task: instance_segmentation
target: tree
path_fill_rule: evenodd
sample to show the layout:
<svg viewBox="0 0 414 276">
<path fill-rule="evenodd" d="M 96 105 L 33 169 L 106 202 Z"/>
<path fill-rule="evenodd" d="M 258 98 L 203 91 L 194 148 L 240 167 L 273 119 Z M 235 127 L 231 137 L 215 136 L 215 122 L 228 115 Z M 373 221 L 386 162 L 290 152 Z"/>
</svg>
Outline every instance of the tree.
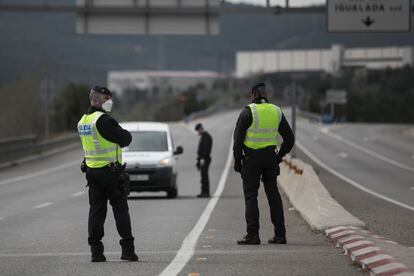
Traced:
<svg viewBox="0 0 414 276">
<path fill-rule="evenodd" d="M 75 131 L 77 123 L 80 119 L 82 115 L 86 112 L 89 106 L 89 87 L 85 85 L 69 83 L 56 95 L 55 99 L 55 103 L 54 128 L 58 131 Z"/>
</svg>

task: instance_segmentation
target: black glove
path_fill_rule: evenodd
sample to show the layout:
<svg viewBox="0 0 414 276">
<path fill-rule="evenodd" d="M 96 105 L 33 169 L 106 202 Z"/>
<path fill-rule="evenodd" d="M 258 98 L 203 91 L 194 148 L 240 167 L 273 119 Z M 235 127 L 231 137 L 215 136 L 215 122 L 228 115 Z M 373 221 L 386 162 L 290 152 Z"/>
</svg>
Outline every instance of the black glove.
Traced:
<svg viewBox="0 0 414 276">
<path fill-rule="evenodd" d="M 237 159 L 236 161 L 235 159 L 234 166 L 234 170 L 237 172 L 241 173 L 242 167 L 242 159 Z"/>
<path fill-rule="evenodd" d="M 196 165 L 197 170 L 200 170 L 201 168 L 200 162 L 201 161 L 197 160 Z"/>
<path fill-rule="evenodd" d="M 82 172 L 82 173 L 86 173 L 87 167 L 87 166 L 85 162 L 85 161 L 84 159 L 81 163 L 80 168 Z"/>
<path fill-rule="evenodd" d="M 280 163 L 283 162 L 283 156 L 276 155 L 278 156 L 276 156 L 277 163 L 278 167 Z"/>
</svg>

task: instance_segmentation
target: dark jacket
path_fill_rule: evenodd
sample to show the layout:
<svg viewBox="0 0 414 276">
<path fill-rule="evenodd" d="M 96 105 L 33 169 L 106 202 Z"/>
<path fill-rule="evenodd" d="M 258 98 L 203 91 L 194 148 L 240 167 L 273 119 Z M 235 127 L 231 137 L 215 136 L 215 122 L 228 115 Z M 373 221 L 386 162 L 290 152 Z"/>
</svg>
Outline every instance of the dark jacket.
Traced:
<svg viewBox="0 0 414 276">
<path fill-rule="evenodd" d="M 119 125 L 117 121 L 107 114 L 103 114 L 98 120 L 96 124 L 97 129 L 102 137 L 109 141 L 117 144 L 122 147 L 126 147 L 131 143 L 132 137 L 129 131 L 125 130 Z M 102 109 L 94 107 L 90 107 L 87 114 L 91 114 L 97 111 L 104 112 Z"/>
<path fill-rule="evenodd" d="M 199 141 L 198 150 L 197 152 L 198 156 L 197 160 L 204 159 L 209 159 L 211 154 L 212 146 L 213 141 L 212 138 L 208 132 L 204 131 L 201 135 L 201 137 Z"/>
<path fill-rule="evenodd" d="M 246 152 L 252 150 L 244 146 L 244 141 L 246 134 L 247 130 L 251 125 L 253 120 L 249 106 L 246 106 L 242 111 L 239 116 L 234 133 L 234 138 L 233 151 L 235 162 L 240 162 Z M 295 141 L 295 138 L 292 130 L 284 115 L 282 113 L 282 118 L 279 127 L 279 132 L 283 139 L 283 142 L 277 154 L 277 158 L 280 160 L 288 153 L 289 153 L 293 146 Z M 268 102 L 266 98 L 256 99 L 253 103 L 260 104 L 264 102 Z"/>
</svg>

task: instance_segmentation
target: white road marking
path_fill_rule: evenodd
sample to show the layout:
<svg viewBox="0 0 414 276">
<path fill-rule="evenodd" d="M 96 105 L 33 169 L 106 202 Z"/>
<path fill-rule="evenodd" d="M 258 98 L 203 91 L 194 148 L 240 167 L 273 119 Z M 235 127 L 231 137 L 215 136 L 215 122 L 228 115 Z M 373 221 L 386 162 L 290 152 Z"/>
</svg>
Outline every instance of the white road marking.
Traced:
<svg viewBox="0 0 414 276">
<path fill-rule="evenodd" d="M 81 192 L 77 192 L 70 195 L 73 197 L 76 197 L 84 195 L 86 193 L 83 191 L 79 191 Z"/>
<path fill-rule="evenodd" d="M 313 138 L 314 141 L 316 141 L 320 138 L 318 136 L 314 135 Z"/>
<path fill-rule="evenodd" d="M 4 219 L 3 217 L 0 217 L 0 221 Z"/>
<path fill-rule="evenodd" d="M 192 230 L 185 238 L 183 242 L 181 247 L 177 253 L 175 257 L 167 267 L 161 272 L 160 276 L 167 276 L 178 275 L 194 254 L 195 248 L 198 240 L 210 217 L 224 189 L 230 168 L 232 164 L 233 157 L 232 150 L 232 143 L 231 143 L 228 154 L 227 160 L 224 169 L 222 173 L 217 187 L 213 197 L 209 200 L 208 204 L 203 212 L 200 217 L 198 221 Z"/>
<path fill-rule="evenodd" d="M 414 187 L 412 187 L 409 189 L 414 191 Z"/>
<path fill-rule="evenodd" d="M 412 155 L 411 158 L 414 159 L 414 155 Z"/>
<path fill-rule="evenodd" d="M 375 152 L 357 144 L 342 137 L 336 134 L 330 133 L 332 132 L 326 131 L 327 132 L 320 130 L 326 135 L 337 140 L 342 142 L 352 147 L 368 154 L 380 160 L 400 168 L 410 171 L 414 172 L 414 168 L 410 166 L 408 166 L 390 158 Z"/>
<path fill-rule="evenodd" d="M 34 209 L 38 209 L 43 208 L 49 206 L 53 204 L 52 202 L 46 202 L 41 204 L 40 204 L 33 207 Z"/>
<path fill-rule="evenodd" d="M 305 146 L 298 141 L 297 140 L 296 144 L 300 150 L 301 150 L 311 159 L 318 165 L 332 174 L 343 180 L 347 182 L 351 185 L 357 188 L 374 196 L 394 204 L 412 211 L 414 211 L 414 207 L 403 203 L 376 192 L 372 190 L 367 188 L 353 180 L 345 176 L 339 172 L 330 167 L 323 162 L 308 150 L 307 150 Z"/>
<path fill-rule="evenodd" d="M 74 161 L 47 169 L 24 175 L 0 181 L 0 186 L 25 180 L 44 175 L 50 173 L 65 169 L 69 167 L 73 166 L 77 164 L 81 164 L 79 160 L 75 161 Z"/>
<path fill-rule="evenodd" d="M 348 157 L 348 154 L 344 153 L 345 152 L 342 152 L 338 153 L 338 156 L 345 159 Z"/>
</svg>

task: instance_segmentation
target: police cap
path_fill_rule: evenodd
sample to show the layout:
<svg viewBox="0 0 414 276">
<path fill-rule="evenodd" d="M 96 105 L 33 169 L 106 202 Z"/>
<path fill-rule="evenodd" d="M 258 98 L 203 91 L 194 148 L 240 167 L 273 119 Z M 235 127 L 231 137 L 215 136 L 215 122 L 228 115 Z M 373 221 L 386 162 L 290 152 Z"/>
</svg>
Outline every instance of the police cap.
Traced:
<svg viewBox="0 0 414 276">
<path fill-rule="evenodd" d="M 195 129 L 197 131 L 202 128 L 203 128 L 202 124 L 201 123 L 197 123 L 199 124 L 196 124 Z"/>
<path fill-rule="evenodd" d="M 110 96 L 111 97 L 112 97 L 112 93 L 108 88 L 99 86 L 94 86 L 91 90 L 101 94 Z"/>
<path fill-rule="evenodd" d="M 252 93 L 257 93 L 262 96 L 266 94 L 266 85 L 263 83 L 259 83 L 255 84 L 252 88 L 251 93 L 254 94 Z"/>
</svg>

